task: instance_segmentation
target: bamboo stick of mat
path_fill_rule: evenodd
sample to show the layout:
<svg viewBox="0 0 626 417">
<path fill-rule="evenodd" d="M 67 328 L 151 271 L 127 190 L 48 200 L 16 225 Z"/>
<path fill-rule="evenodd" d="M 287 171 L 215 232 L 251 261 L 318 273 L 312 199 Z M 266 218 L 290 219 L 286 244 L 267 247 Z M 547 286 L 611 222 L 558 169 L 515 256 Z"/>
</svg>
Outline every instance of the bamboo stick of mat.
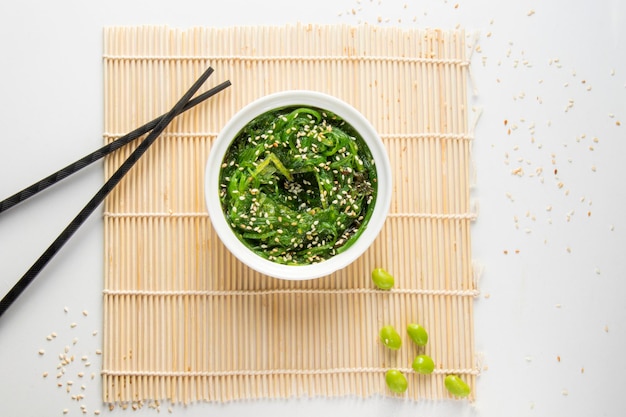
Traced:
<svg viewBox="0 0 626 417">
<path fill-rule="evenodd" d="M 216 111 L 185 113 L 177 118 L 134 170 L 107 199 L 105 209 L 105 246 L 103 396 L 108 403 L 166 400 L 174 402 L 215 401 L 302 396 L 395 396 L 385 386 L 384 373 L 392 367 L 404 371 L 410 387 L 401 397 L 411 400 L 451 398 L 443 384 L 445 375 L 456 372 L 474 388 L 479 371 L 474 351 L 473 304 L 478 292 L 472 267 L 470 226 L 476 215 L 471 211 L 469 174 L 472 133 L 468 125 L 467 82 L 469 62 L 464 32 L 360 26 L 289 25 L 283 26 L 178 29 L 165 27 L 114 27 L 105 29 L 105 141 L 113 140 L 130 127 L 161 113 L 173 96 L 208 63 L 235 85 L 215 98 Z M 290 89 L 309 89 L 329 93 L 353 105 L 373 123 L 388 150 L 393 172 L 393 194 L 390 214 L 378 239 L 357 262 L 331 276 L 304 282 L 274 280 L 248 269 L 225 249 L 212 228 L 204 205 L 204 166 L 217 133 L 235 112 L 259 96 Z M 421 322 L 431 335 L 427 346 L 420 351 L 405 336 L 403 347 L 395 353 L 385 349 L 378 340 L 378 330 L 389 323 L 403 334 L 407 323 Z M 388 292 L 376 290 L 369 277 L 374 267 L 383 267 L 395 275 L 396 287 Z M 431 355 L 437 364 L 433 375 L 418 375 L 409 367 L 417 351 Z M 106 170 L 114 170 L 124 158 L 124 150 L 107 158 Z"/>
</svg>

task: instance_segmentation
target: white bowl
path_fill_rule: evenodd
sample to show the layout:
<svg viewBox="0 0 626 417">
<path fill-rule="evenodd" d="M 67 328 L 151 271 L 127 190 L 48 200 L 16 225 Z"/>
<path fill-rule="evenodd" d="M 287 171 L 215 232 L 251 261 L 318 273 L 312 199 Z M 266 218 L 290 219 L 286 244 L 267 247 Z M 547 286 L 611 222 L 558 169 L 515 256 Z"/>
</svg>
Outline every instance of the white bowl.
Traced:
<svg viewBox="0 0 626 417">
<path fill-rule="evenodd" d="M 334 97 L 317 92 L 296 90 L 277 93 L 263 97 L 249 104 L 237 113 L 224 127 L 214 142 L 206 167 L 205 184 L 205 196 L 210 217 L 214 228 L 222 241 L 232 254 L 249 267 L 259 272 L 276 278 L 290 280 L 306 280 L 328 275 L 349 265 L 368 249 L 379 233 L 384 223 L 390 206 L 392 185 L 390 163 L 382 141 L 373 127 L 358 111 L 348 104 Z M 221 167 L 225 154 L 238 133 L 252 120 L 263 113 L 280 108 L 298 105 L 314 107 L 327 110 L 341 117 L 357 131 L 369 148 L 375 162 L 378 180 L 378 188 L 372 215 L 360 237 L 346 250 L 323 261 L 307 265 L 289 265 L 273 262 L 258 255 L 240 241 L 229 225 L 224 215 L 219 196 L 219 179 Z"/>
</svg>

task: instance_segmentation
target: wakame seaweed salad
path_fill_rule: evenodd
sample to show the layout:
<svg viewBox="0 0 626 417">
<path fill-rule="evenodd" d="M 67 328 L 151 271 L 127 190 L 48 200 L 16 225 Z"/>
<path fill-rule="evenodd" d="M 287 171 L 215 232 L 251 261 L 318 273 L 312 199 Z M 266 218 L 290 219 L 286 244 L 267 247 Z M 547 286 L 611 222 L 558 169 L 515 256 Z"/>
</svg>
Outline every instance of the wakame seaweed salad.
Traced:
<svg viewBox="0 0 626 417">
<path fill-rule="evenodd" d="M 257 117 L 243 128 L 231 144 L 222 162 L 220 173 L 220 200 L 226 219 L 241 241 L 262 257 L 277 263 L 303 265 L 319 262 L 344 251 L 359 237 L 367 224 L 373 211 L 377 189 L 377 173 L 370 150 L 360 136 L 349 124 L 331 112 L 311 107 L 288 107 L 267 112 Z"/>
</svg>

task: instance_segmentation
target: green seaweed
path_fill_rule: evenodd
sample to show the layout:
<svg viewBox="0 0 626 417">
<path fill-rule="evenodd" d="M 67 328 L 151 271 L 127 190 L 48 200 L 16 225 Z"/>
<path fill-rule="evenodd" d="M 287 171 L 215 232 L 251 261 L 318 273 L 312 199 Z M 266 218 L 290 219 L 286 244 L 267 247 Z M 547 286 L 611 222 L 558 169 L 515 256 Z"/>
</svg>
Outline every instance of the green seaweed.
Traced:
<svg viewBox="0 0 626 417">
<path fill-rule="evenodd" d="M 241 241 L 262 257 L 283 264 L 305 265 L 322 261 L 349 248 L 358 238 L 366 227 L 373 211 L 377 189 L 377 174 L 373 158 L 364 141 L 352 127 L 336 115 L 324 110 L 308 107 L 290 107 L 267 112 L 257 117 L 241 130 L 231 144 L 222 162 L 220 174 L 220 198 L 225 217 Z"/>
</svg>

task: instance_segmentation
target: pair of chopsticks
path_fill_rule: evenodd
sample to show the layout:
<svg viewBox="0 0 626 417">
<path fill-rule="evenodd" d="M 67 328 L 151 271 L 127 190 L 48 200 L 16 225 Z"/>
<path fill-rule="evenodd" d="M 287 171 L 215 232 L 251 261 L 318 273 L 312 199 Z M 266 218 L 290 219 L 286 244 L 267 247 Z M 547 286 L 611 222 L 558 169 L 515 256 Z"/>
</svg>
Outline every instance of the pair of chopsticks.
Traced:
<svg viewBox="0 0 626 417">
<path fill-rule="evenodd" d="M 83 168 L 141 136 L 148 133 L 146 137 L 105 183 L 85 206 L 4 297 L 0 302 L 0 316 L 6 311 L 68 240 L 103 201 L 176 116 L 192 108 L 230 86 L 230 81 L 226 81 L 192 99 L 193 96 L 214 71 L 210 66 L 182 97 L 169 112 L 128 133 L 122 137 L 41 180 L 0 202 L 0 214 L 10 208 Z"/>
</svg>

